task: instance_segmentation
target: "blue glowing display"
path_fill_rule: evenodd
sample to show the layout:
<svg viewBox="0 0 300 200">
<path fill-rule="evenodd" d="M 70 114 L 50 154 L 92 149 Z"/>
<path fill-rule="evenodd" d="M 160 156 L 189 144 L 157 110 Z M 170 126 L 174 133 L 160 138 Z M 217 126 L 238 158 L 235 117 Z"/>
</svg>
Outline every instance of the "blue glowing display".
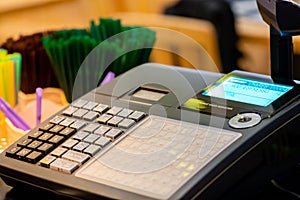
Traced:
<svg viewBox="0 0 300 200">
<path fill-rule="evenodd" d="M 293 86 L 272 83 L 268 83 L 234 76 L 230 76 L 218 82 L 213 85 L 202 92 L 203 95 L 218 98 L 239 102 L 261 106 L 267 106 L 269 105 L 287 92 L 293 88 Z"/>
</svg>

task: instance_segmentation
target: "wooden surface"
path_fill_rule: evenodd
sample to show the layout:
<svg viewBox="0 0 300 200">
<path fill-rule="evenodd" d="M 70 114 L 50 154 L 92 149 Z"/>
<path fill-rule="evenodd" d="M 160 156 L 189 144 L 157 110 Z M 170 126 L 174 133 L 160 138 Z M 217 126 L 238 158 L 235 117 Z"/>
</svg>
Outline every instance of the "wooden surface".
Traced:
<svg viewBox="0 0 300 200">
<path fill-rule="evenodd" d="M 239 37 L 239 49 L 243 52 L 244 56 L 239 63 L 243 70 L 255 72 L 265 74 L 270 74 L 270 53 L 269 30 L 269 25 L 262 21 L 257 21 L 245 18 L 240 18 L 236 20 L 236 26 Z M 300 54 L 300 36 L 293 36 L 294 54 Z"/>
<path fill-rule="evenodd" d="M 268 25 L 260 21 L 256 21 L 245 18 L 241 18 L 236 20 L 236 27 L 237 33 L 239 37 L 238 48 L 243 52 L 243 57 L 239 61 L 239 65 L 243 70 L 260 73 L 265 74 L 270 74 L 270 63 L 269 40 L 269 29 Z"/>
</svg>

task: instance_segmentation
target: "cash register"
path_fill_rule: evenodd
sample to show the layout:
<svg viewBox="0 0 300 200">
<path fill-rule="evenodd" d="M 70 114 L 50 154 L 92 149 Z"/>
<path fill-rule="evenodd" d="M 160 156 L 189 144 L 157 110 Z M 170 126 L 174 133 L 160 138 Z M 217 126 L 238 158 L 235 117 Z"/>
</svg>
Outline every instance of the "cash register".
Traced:
<svg viewBox="0 0 300 200">
<path fill-rule="evenodd" d="M 75 100 L 68 106 L 33 129 L 5 150 L 0 156 L 0 176 L 9 186 L 27 188 L 38 188 L 57 195 L 62 198 L 79 199 L 239 199 L 255 198 L 255 193 L 269 181 L 279 176 L 281 172 L 297 165 L 300 160 L 300 137 L 296 130 L 300 121 L 300 91 L 298 82 L 293 80 L 292 71 L 292 36 L 299 33 L 298 24 L 286 19 L 286 13 L 299 21 L 300 5 L 297 1 L 279 0 L 257 0 L 258 5 L 264 19 L 270 25 L 271 42 L 272 72 L 271 76 L 239 71 L 234 71 L 226 75 L 212 72 L 195 70 L 152 63 L 143 64 L 127 72 L 105 85 L 98 87 Z"/>
</svg>

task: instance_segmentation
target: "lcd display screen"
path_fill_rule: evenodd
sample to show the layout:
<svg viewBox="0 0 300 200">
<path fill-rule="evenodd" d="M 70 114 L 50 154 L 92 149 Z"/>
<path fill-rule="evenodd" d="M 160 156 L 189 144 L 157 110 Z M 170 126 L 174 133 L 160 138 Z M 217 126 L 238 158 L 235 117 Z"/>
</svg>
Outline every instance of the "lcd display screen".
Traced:
<svg viewBox="0 0 300 200">
<path fill-rule="evenodd" d="M 287 92 L 293 88 L 293 86 L 271 83 L 263 82 L 242 77 L 234 76 L 229 76 L 222 79 L 202 92 L 202 95 L 218 98 L 255 105 L 260 106 L 267 106 L 269 105 Z"/>
</svg>

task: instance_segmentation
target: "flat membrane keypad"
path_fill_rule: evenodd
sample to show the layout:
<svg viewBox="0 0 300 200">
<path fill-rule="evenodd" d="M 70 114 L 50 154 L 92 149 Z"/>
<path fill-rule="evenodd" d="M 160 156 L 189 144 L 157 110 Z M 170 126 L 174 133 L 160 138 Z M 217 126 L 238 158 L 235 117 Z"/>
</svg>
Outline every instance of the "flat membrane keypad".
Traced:
<svg viewBox="0 0 300 200">
<path fill-rule="evenodd" d="M 83 100 L 78 100 L 65 109 L 62 114 L 54 117 L 47 123 L 40 126 L 37 131 L 30 133 L 15 144 L 6 150 L 6 156 L 52 169 L 66 173 L 72 173 L 79 168 L 94 155 L 112 143 L 129 129 L 146 116 L 144 112 L 130 110 L 119 107 L 111 107 L 107 105 L 97 103 Z"/>
<path fill-rule="evenodd" d="M 239 133 L 215 128 L 152 115 L 150 115 L 135 127 L 129 130 L 123 138 L 96 156 L 93 160 L 75 173 L 75 176 L 102 184 L 147 196 L 156 199 L 168 199 L 193 176 L 207 165 L 214 158 L 242 135 Z"/>
</svg>

